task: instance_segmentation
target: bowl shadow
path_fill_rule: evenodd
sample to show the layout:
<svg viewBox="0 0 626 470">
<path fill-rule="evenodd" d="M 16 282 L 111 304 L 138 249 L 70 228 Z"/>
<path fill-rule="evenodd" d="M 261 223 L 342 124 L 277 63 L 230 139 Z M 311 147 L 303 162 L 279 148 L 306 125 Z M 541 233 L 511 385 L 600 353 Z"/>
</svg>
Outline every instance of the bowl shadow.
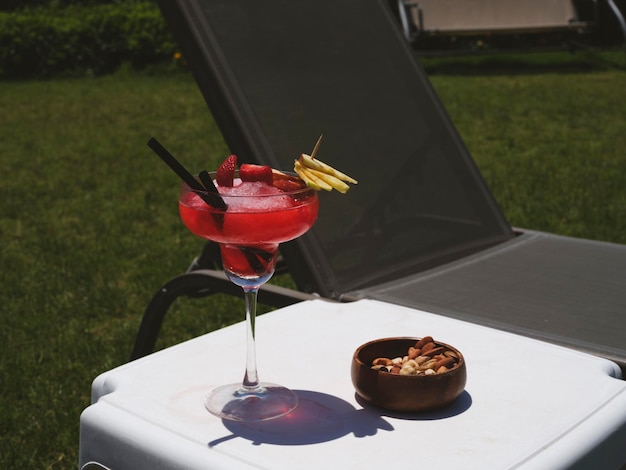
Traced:
<svg viewBox="0 0 626 470">
<path fill-rule="evenodd" d="M 468 410 L 472 404 L 472 397 L 465 389 L 453 402 L 443 408 L 419 412 L 400 412 L 388 410 L 374 406 L 355 393 L 355 399 L 364 409 L 368 409 L 372 412 L 378 414 L 382 417 L 389 417 L 398 419 L 422 421 L 437 420 L 450 418 L 458 415 Z"/>
</svg>

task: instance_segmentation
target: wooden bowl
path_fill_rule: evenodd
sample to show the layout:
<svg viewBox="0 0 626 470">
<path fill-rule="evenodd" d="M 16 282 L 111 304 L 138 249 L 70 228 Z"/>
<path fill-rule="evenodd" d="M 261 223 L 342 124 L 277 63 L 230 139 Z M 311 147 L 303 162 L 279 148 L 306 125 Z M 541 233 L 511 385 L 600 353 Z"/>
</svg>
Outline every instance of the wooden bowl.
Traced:
<svg viewBox="0 0 626 470">
<path fill-rule="evenodd" d="M 463 392 L 466 382 L 466 367 L 463 355 L 454 347 L 434 340 L 435 345 L 454 352 L 458 357 L 458 362 L 448 371 L 433 375 L 401 375 L 372 369 L 372 362 L 377 358 L 393 358 L 406 356 L 409 348 L 414 345 L 420 338 L 404 337 L 378 339 L 370 342 L 359 347 L 354 353 L 351 366 L 351 378 L 357 394 L 365 401 L 375 406 L 388 410 L 402 412 L 416 412 L 432 410 L 442 408 L 452 403 Z"/>
</svg>

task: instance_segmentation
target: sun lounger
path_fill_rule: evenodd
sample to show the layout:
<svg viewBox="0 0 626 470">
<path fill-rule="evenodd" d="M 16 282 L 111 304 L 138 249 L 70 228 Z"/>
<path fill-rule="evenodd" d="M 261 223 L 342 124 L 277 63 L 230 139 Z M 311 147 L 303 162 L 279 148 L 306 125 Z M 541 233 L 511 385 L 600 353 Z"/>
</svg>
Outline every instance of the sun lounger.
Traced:
<svg viewBox="0 0 626 470">
<path fill-rule="evenodd" d="M 557 343 L 612 359 L 626 370 L 626 246 L 578 239 L 512 228 L 501 212 L 384 0 L 364 2 L 355 0 L 242 2 L 235 0 L 161 0 L 160 7 L 232 152 L 248 160 L 288 169 L 299 154 L 311 150 L 319 134 L 325 134 L 319 155 L 360 180 L 347 196 L 321 194 L 321 215 L 312 232 L 280 248 L 300 293 L 280 292 L 280 302 L 296 302 L 311 294 L 338 301 L 370 298 L 417 308 Z M 137 358 L 150 350 L 166 309 L 148 310 L 132 356 Z M 216 289 L 220 275 L 216 270 L 206 269 L 183 275 Z"/>
<path fill-rule="evenodd" d="M 622 46 L 626 45 L 626 23 L 623 13 L 613 0 L 388 0 L 397 18 L 405 36 L 422 56 L 450 53 L 478 53 L 516 50 L 520 51 Z"/>
<path fill-rule="evenodd" d="M 572 0 L 419 0 L 412 3 L 410 18 L 415 26 L 419 34 L 436 35 L 474 35 L 497 34 L 524 34 L 582 29 L 588 28 L 590 24 L 580 20 Z"/>
</svg>

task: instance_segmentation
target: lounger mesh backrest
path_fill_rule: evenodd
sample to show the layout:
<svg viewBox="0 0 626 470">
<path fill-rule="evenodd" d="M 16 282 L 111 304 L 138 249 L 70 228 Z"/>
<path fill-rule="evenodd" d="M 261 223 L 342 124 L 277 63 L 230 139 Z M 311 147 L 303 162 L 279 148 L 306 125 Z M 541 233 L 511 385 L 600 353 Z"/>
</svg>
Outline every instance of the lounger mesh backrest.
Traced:
<svg viewBox="0 0 626 470">
<path fill-rule="evenodd" d="M 249 1 L 239 0 L 161 0 L 161 8 L 232 151 L 242 158 L 289 170 L 301 152 L 310 152 L 319 134 L 325 134 L 318 156 L 360 180 L 347 195 L 321 193 L 321 215 L 313 231 L 301 240 L 286 245 L 282 251 L 300 288 L 338 298 L 343 292 L 437 265 L 510 238 L 512 233 L 426 77 L 397 28 L 384 0 Z"/>
</svg>

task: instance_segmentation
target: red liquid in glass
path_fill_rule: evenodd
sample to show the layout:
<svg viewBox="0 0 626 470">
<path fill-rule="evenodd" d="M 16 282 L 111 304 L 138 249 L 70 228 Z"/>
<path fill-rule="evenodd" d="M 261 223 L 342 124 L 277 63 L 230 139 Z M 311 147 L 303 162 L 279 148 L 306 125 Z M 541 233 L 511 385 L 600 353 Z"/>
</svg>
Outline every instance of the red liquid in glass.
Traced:
<svg viewBox="0 0 626 470">
<path fill-rule="evenodd" d="M 225 212 L 210 206 L 198 195 L 192 192 L 183 190 L 179 203 L 179 209 L 182 220 L 189 230 L 196 235 L 220 244 L 223 264 L 225 269 L 243 278 L 253 278 L 273 272 L 274 265 L 279 244 L 299 237 L 311 227 L 317 218 L 319 204 L 316 192 L 307 188 L 294 192 L 284 192 L 279 189 L 264 183 L 249 183 L 236 180 L 234 188 L 217 188 L 228 207 Z"/>
</svg>

